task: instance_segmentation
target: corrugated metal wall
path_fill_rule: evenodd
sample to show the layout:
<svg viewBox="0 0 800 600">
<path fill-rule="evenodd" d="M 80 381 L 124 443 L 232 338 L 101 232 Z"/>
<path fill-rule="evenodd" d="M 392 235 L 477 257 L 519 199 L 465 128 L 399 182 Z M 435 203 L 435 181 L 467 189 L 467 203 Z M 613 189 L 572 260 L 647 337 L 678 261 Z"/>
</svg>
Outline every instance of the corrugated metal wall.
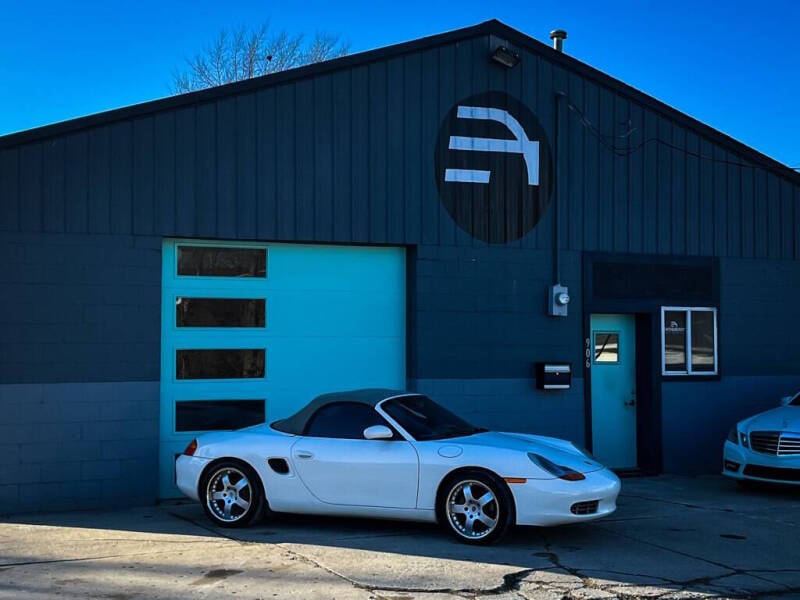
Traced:
<svg viewBox="0 0 800 600">
<path fill-rule="evenodd" d="M 224 238 L 443 245 L 481 245 L 459 229 L 439 204 L 433 162 L 436 136 L 445 113 L 459 100 L 486 90 L 503 90 L 527 103 L 554 140 L 555 90 L 567 91 L 561 105 L 561 245 L 573 250 L 660 254 L 799 259 L 800 185 L 762 167 L 752 167 L 731 148 L 723 147 L 613 90 L 563 68 L 542 55 L 523 50 L 520 66 L 507 70 L 486 60 L 498 40 L 489 34 L 474 38 L 214 100 L 124 120 L 0 150 L 0 229 L 7 231 L 122 234 Z M 553 205 L 535 230 L 513 246 L 543 249 L 552 247 Z"/>
</svg>

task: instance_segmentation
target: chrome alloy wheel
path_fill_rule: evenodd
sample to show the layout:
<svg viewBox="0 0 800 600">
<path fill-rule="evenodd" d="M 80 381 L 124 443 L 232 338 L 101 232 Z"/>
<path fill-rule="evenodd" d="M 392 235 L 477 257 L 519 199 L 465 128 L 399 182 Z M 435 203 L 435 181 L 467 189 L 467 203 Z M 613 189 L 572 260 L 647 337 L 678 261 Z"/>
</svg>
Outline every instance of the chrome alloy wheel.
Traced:
<svg viewBox="0 0 800 600">
<path fill-rule="evenodd" d="M 448 521 L 458 535 L 469 540 L 478 540 L 489 536 L 497 528 L 500 517 L 500 506 L 494 492 L 487 484 L 480 481 L 470 479 L 457 482 L 447 496 L 445 508 Z"/>
<path fill-rule="evenodd" d="M 206 486 L 206 506 L 210 515 L 224 524 L 232 524 L 249 519 L 255 503 L 255 497 L 252 483 L 247 474 L 238 468 L 230 466 L 225 466 L 212 473 Z"/>
</svg>

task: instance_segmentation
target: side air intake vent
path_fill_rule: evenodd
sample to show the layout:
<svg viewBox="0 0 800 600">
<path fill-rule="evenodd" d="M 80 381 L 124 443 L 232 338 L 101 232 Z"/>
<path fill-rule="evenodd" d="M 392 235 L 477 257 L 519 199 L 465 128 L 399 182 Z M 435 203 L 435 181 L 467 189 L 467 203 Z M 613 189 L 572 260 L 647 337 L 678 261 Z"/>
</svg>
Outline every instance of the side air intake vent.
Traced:
<svg viewBox="0 0 800 600">
<path fill-rule="evenodd" d="M 267 461 L 270 468 L 274 471 L 279 474 L 288 474 L 290 471 L 288 464 L 286 460 L 282 458 L 269 458 Z"/>
</svg>

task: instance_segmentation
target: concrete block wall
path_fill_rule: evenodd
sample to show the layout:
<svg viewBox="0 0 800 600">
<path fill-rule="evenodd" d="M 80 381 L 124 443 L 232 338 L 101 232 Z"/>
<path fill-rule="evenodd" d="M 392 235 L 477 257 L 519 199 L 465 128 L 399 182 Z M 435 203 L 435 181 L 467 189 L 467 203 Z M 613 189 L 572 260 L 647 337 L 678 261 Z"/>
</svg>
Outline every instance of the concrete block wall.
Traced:
<svg viewBox="0 0 800 600">
<path fill-rule="evenodd" d="M 0 514 L 152 503 L 156 497 L 160 359 L 160 239 L 122 236 L 44 234 L 38 235 L 6 233 L 0 239 L 0 286 L 0 415 Z"/>
</svg>

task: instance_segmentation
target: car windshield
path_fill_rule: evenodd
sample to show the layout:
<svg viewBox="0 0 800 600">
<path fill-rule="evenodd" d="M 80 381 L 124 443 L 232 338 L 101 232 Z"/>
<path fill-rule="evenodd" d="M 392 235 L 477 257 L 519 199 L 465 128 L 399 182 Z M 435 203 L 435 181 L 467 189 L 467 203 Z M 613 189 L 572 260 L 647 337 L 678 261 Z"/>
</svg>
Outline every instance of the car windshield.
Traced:
<svg viewBox="0 0 800 600">
<path fill-rule="evenodd" d="M 800 393 L 797 393 L 789 403 L 790 406 L 800 406 Z"/>
<path fill-rule="evenodd" d="M 423 395 L 414 395 L 394 398 L 384 402 L 379 406 L 414 438 L 419 441 L 443 439 L 470 435 L 487 431 L 483 428 L 475 427 Z"/>
</svg>

